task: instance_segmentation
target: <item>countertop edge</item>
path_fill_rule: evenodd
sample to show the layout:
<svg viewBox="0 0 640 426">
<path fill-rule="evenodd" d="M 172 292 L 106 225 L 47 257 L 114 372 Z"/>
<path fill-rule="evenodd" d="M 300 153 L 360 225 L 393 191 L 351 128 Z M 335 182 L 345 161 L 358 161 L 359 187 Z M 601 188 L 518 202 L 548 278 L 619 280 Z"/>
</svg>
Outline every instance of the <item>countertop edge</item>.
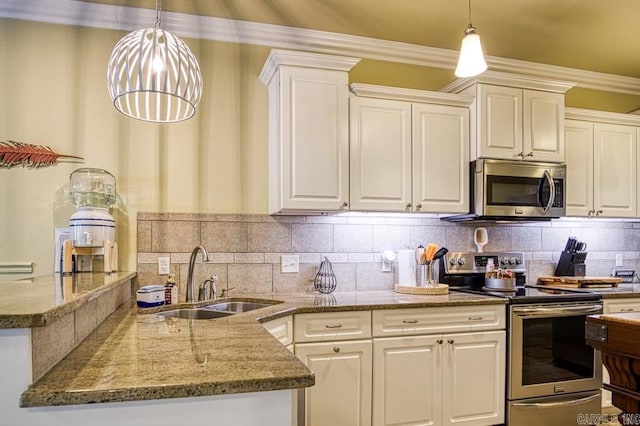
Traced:
<svg viewBox="0 0 640 426">
<path fill-rule="evenodd" d="M 133 279 L 138 273 L 123 271 L 114 273 L 120 275 L 106 284 L 75 299 L 52 308 L 40 313 L 16 314 L 0 314 L 0 329 L 44 327 L 53 323 L 66 315 L 75 311 L 79 308 L 105 293 L 120 285 L 124 282 Z"/>
</svg>

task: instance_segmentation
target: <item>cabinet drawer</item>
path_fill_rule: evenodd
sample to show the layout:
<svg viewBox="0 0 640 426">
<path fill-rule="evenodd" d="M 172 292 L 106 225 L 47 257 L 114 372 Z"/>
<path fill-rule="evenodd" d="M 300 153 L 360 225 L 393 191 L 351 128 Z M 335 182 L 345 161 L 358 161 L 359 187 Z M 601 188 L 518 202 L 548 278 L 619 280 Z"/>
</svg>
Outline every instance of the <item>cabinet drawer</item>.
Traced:
<svg viewBox="0 0 640 426">
<path fill-rule="evenodd" d="M 640 312 L 640 298 L 632 298 L 630 299 L 621 299 L 609 301 L 610 300 L 605 300 L 603 310 L 605 314 L 613 313 L 634 312 Z"/>
<path fill-rule="evenodd" d="M 293 320 L 292 316 L 288 316 L 279 318 L 266 322 L 262 324 L 265 329 L 271 334 L 275 337 L 284 345 L 289 345 L 293 343 Z"/>
<path fill-rule="evenodd" d="M 358 339 L 371 337 L 371 311 L 358 311 L 356 312 L 338 312 L 294 315 L 294 337 L 296 343 L 303 342 Z"/>
<path fill-rule="evenodd" d="M 417 334 L 425 334 L 449 332 L 505 329 L 505 305 L 484 305 L 482 306 L 464 306 L 420 308 L 374 310 L 372 318 L 373 322 L 373 337 Z"/>
</svg>

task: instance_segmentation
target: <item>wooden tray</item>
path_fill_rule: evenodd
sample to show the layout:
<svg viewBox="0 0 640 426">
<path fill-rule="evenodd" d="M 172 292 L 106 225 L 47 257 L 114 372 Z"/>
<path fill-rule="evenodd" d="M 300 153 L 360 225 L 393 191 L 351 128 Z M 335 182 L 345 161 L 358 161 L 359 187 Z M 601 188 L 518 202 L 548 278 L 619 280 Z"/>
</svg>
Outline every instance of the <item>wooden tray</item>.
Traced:
<svg viewBox="0 0 640 426">
<path fill-rule="evenodd" d="M 584 276 L 586 277 L 563 276 L 552 276 L 548 277 L 538 277 L 538 284 L 542 285 L 579 288 L 590 287 L 617 287 L 622 280 L 622 278 L 612 277 L 592 277 Z"/>
<path fill-rule="evenodd" d="M 449 293 L 449 286 L 446 284 L 442 284 L 438 283 L 435 287 L 419 287 L 409 286 L 395 285 L 395 292 L 406 294 L 427 295 L 443 295 Z"/>
</svg>

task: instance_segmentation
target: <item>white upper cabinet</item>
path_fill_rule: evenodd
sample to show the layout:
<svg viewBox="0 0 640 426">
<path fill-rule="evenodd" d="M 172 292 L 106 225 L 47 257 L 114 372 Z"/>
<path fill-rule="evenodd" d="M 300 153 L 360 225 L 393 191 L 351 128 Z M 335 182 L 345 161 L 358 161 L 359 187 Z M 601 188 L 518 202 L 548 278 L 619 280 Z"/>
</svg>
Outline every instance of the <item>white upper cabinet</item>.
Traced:
<svg viewBox="0 0 640 426">
<path fill-rule="evenodd" d="M 297 213 L 307 211 L 339 211 L 348 209 L 349 191 L 349 170 L 348 155 L 349 149 L 348 72 L 360 59 L 303 52 L 272 50 L 260 74 L 261 81 L 269 88 L 269 213 Z"/>
<path fill-rule="evenodd" d="M 409 211 L 443 213 L 467 213 L 469 206 L 469 153 L 469 115 L 468 106 L 473 100 L 463 96 L 352 83 L 351 88 L 356 95 L 350 98 L 350 210 L 379 211 Z"/>
<path fill-rule="evenodd" d="M 398 211 L 409 210 L 412 202 L 411 133 L 412 124 L 410 103 L 401 101 L 360 97 L 351 97 L 350 102 L 350 189 L 352 210 Z"/>
<path fill-rule="evenodd" d="M 636 217 L 638 213 L 638 126 L 640 126 L 640 117 L 620 114 L 574 109 L 567 109 L 567 116 L 571 118 L 565 121 L 565 134 L 567 153 L 567 216 L 596 217 Z"/>
<path fill-rule="evenodd" d="M 475 97 L 475 101 L 471 108 L 471 138 L 470 159 L 491 158 L 528 161 L 565 162 L 564 129 L 564 93 L 571 88 L 574 84 L 555 81 L 539 80 L 492 71 L 488 71 L 475 78 L 459 80 L 444 88 L 443 91 L 464 94 Z"/>
<path fill-rule="evenodd" d="M 468 107 L 431 104 L 423 104 L 413 103 L 413 127 L 413 201 L 416 210 L 426 212 L 467 213 L 469 209 L 469 113 Z"/>
</svg>

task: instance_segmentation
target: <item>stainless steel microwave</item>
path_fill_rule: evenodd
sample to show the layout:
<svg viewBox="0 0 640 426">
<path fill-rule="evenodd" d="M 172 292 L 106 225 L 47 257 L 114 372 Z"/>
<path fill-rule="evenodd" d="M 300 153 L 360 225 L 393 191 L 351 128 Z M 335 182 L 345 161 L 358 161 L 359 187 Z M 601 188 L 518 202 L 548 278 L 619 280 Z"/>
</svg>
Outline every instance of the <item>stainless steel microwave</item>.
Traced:
<svg viewBox="0 0 640 426">
<path fill-rule="evenodd" d="M 481 159 L 471 162 L 471 186 L 473 216 L 480 217 L 511 220 L 516 219 L 541 220 L 560 217 L 565 215 L 565 206 L 566 168 L 565 164 L 485 159 Z"/>
</svg>

